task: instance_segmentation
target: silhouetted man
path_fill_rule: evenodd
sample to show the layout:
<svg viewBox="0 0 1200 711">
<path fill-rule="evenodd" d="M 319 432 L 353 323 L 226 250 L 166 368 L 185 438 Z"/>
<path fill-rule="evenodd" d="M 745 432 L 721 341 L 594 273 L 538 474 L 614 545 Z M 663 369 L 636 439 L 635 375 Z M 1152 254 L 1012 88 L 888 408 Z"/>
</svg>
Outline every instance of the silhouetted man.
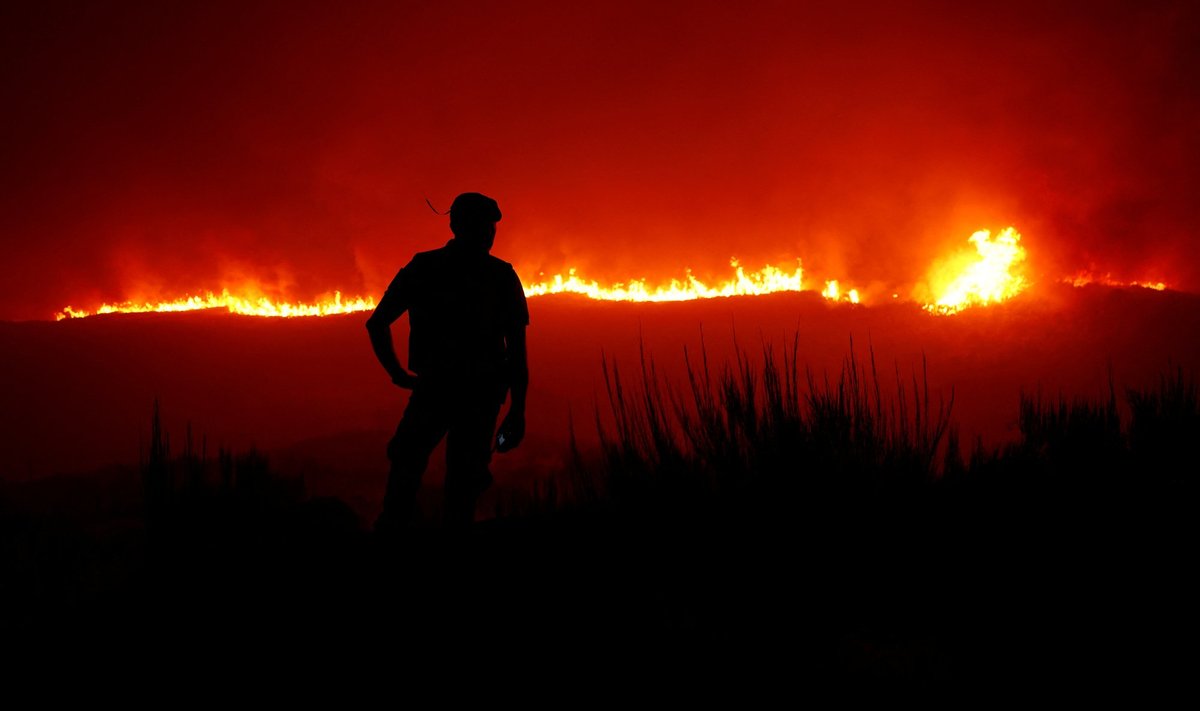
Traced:
<svg viewBox="0 0 1200 711">
<path fill-rule="evenodd" d="M 449 524 L 470 524 L 478 497 L 493 481 L 488 468 L 495 436 L 495 450 L 503 452 L 516 447 L 524 436 L 528 374 L 525 333 L 529 315 L 522 286 L 511 264 L 490 255 L 501 214 L 496 201 L 479 193 L 461 193 L 450 208 L 450 227 L 454 237 L 442 248 L 419 253 L 399 271 L 366 324 L 375 355 L 398 387 L 412 390 L 406 409 L 387 450 L 391 465 L 382 514 L 375 528 L 384 533 L 406 526 L 415 509 L 415 498 L 430 455 L 442 438 L 446 436 L 445 512 Z M 409 371 L 402 368 L 394 349 L 390 327 L 406 310 L 409 314 Z M 496 419 L 509 389 L 512 395 L 509 410 L 497 434 Z"/>
</svg>

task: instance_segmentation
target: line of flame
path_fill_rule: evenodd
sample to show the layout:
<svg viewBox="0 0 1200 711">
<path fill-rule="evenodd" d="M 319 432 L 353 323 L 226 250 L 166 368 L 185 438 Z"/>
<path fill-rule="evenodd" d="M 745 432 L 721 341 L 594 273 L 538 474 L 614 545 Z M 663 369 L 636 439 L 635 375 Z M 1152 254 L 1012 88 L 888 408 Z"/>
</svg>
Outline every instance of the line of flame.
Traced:
<svg viewBox="0 0 1200 711">
<path fill-rule="evenodd" d="M 530 297 L 553 294 L 580 294 L 596 300 L 646 302 L 665 302 L 801 291 L 803 271 L 798 259 L 794 271 L 788 271 L 769 265 L 755 272 L 748 272 L 734 259 L 729 263 L 735 270 L 735 278 L 713 286 L 707 285 L 688 270 L 684 280 L 672 279 L 669 283 L 652 287 L 643 279 L 620 283 L 605 287 L 594 281 L 585 280 L 578 275 L 576 269 L 569 269 L 566 275 L 556 274 L 550 279 L 525 286 L 525 294 Z"/>
<path fill-rule="evenodd" d="M 192 296 L 174 301 L 106 303 L 92 311 L 78 309 L 68 306 L 54 316 L 58 320 L 116 313 L 159 313 L 182 312 L 215 309 L 224 309 L 233 314 L 271 317 L 289 317 L 322 316 L 374 310 L 376 303 L 374 299 L 361 297 L 343 299 L 340 291 L 335 292 L 332 299 L 314 303 L 292 303 L 273 300 L 265 297 L 247 298 L 233 295 L 226 289 L 219 293 L 208 292 L 200 296 Z"/>
<path fill-rule="evenodd" d="M 1066 278 L 1061 281 L 1076 287 L 1082 287 L 1091 284 L 1095 284 L 1112 287 L 1136 287 L 1162 291 L 1166 289 L 1167 285 L 1161 281 L 1124 281 L 1113 278 L 1109 272 L 1101 276 L 1086 271 L 1078 273 L 1074 278 Z"/>
<path fill-rule="evenodd" d="M 768 265 L 757 271 L 748 271 L 734 259 L 729 263 L 734 270 L 733 278 L 710 286 L 687 271 L 685 280 L 672 279 L 669 283 L 652 286 L 644 279 L 603 286 L 598 282 L 584 279 L 574 269 L 525 286 L 524 290 L 527 297 L 557 294 L 579 294 L 595 300 L 638 302 L 663 302 L 801 291 L 803 272 L 800 263 L 791 271 Z M 219 293 L 210 292 L 173 301 L 106 303 L 93 310 L 78 309 L 68 306 L 54 316 L 59 320 L 115 313 L 177 312 L 216 309 L 223 309 L 235 314 L 274 317 L 320 316 L 373 310 L 378 302 L 368 297 L 344 298 L 336 291 L 333 299 L 314 303 L 292 303 L 263 298 L 247 298 L 231 294 L 227 288 Z M 841 294 L 836 281 L 829 281 L 821 295 L 830 300 L 859 303 L 858 291 L 853 289 Z"/>
<path fill-rule="evenodd" d="M 574 268 L 525 286 L 526 297 L 560 294 L 579 294 L 595 300 L 637 302 L 666 302 L 803 291 L 803 270 L 798 259 L 793 271 L 769 265 L 749 273 L 736 259 L 730 260 L 734 277 L 711 286 L 687 271 L 684 279 L 652 286 L 644 278 L 603 286 L 598 282 L 582 278 Z M 921 304 L 923 309 L 937 315 L 951 315 L 970 307 L 1000 302 L 1015 296 L 1029 285 L 1019 268 L 1026 257 L 1026 249 L 1019 244 L 1021 236 L 1013 227 L 1007 227 L 993 239 L 989 230 L 976 231 L 968 240 L 975 248 L 975 255 L 960 255 L 940 266 L 941 273 L 931 279 L 930 290 L 937 296 L 933 302 Z M 251 298 L 235 295 L 226 290 L 171 301 L 106 303 L 91 311 L 66 307 L 54 317 L 58 320 L 114 313 L 171 312 L 220 309 L 236 314 L 271 317 L 321 316 L 374 310 L 377 301 L 369 297 L 343 298 L 341 292 L 326 300 L 313 303 L 291 303 L 263 297 Z M 1135 286 L 1161 290 L 1166 289 L 1164 282 L 1125 282 L 1081 272 L 1075 277 L 1062 280 L 1077 287 L 1092 283 L 1114 286 Z M 862 301 L 858 289 L 843 289 L 837 280 L 828 280 L 820 294 L 829 301 L 858 304 Z"/>
</svg>

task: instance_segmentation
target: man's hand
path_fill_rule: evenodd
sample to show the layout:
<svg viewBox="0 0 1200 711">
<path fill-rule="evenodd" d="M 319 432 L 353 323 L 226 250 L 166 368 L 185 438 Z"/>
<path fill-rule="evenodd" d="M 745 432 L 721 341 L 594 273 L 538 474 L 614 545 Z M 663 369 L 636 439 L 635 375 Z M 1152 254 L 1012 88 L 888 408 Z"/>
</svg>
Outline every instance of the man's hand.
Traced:
<svg viewBox="0 0 1200 711">
<path fill-rule="evenodd" d="M 402 370 L 399 372 L 392 375 L 392 382 L 396 385 L 401 388 L 410 390 L 414 388 L 417 382 L 417 377 L 415 374 Z"/>
<path fill-rule="evenodd" d="M 517 447 L 523 439 L 525 431 L 525 419 L 523 411 L 510 410 L 502 422 L 496 437 L 496 451 L 503 453 L 511 450 Z"/>
</svg>

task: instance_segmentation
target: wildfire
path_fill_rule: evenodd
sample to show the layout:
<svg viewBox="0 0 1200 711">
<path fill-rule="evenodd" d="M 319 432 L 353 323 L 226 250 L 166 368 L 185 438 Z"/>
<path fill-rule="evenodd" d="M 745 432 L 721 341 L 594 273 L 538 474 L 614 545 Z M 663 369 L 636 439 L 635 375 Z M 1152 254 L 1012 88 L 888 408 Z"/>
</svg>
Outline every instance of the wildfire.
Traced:
<svg viewBox="0 0 1200 711">
<path fill-rule="evenodd" d="M 1109 273 L 1099 276 L 1087 271 L 1078 273 L 1075 277 L 1062 280 L 1076 287 L 1082 287 L 1093 283 L 1105 286 L 1118 287 L 1136 287 L 1162 291 L 1167 288 L 1165 283 L 1161 281 L 1150 282 L 1126 281 L 1115 279 Z"/>
<path fill-rule="evenodd" d="M 758 295 L 789 291 L 802 291 L 802 271 L 799 261 L 792 272 L 769 265 L 755 272 L 747 272 L 735 258 L 729 263 L 735 270 L 734 278 L 711 286 L 698 279 L 688 270 L 684 280 L 673 279 L 669 282 L 651 286 L 643 278 L 602 287 L 598 282 L 585 280 L 578 275 L 576 269 L 569 269 L 566 275 L 557 274 L 547 280 L 531 284 L 524 289 L 529 297 L 551 294 L 581 294 L 593 299 L 609 301 L 664 302 L 747 295 Z"/>
<path fill-rule="evenodd" d="M 1026 256 L 1019 232 L 1009 226 L 993 238 L 988 230 L 977 231 L 967 240 L 975 248 L 939 262 L 930 270 L 924 293 L 916 295 L 924 310 L 937 315 L 955 314 L 966 308 L 1005 301 L 1023 291 L 1029 283 L 1019 269 Z M 684 278 L 650 284 L 647 279 L 634 279 L 605 286 L 594 280 L 585 279 L 573 268 L 525 286 L 526 297 L 560 294 L 578 294 L 595 300 L 637 302 L 666 302 L 803 291 L 804 272 L 798 259 L 793 269 L 767 265 L 756 271 L 749 271 L 735 259 L 730 259 L 733 275 L 722 281 L 703 281 L 687 269 Z M 262 291 L 251 285 L 239 292 L 207 292 L 170 301 L 132 301 L 106 303 L 89 311 L 68 306 L 54 316 L 59 320 L 115 313 L 171 312 L 222 309 L 235 314 L 268 317 L 322 316 L 374 310 L 377 301 L 370 297 L 345 298 L 339 290 L 329 297 L 311 302 L 291 302 L 257 295 Z M 1076 277 L 1062 280 L 1077 287 L 1093 283 L 1111 286 L 1131 286 L 1165 290 L 1164 282 L 1128 282 L 1081 271 Z M 861 304 L 860 290 L 844 288 L 837 280 L 826 280 L 820 295 L 831 302 Z"/>
<path fill-rule="evenodd" d="M 838 280 L 831 280 L 826 282 L 826 288 L 822 291 L 822 295 L 827 299 L 834 301 L 847 301 L 854 304 L 860 303 L 860 297 L 857 289 L 851 289 L 844 294 L 841 293 Z"/>
<path fill-rule="evenodd" d="M 92 311 L 80 310 L 68 306 L 56 315 L 56 320 L 114 313 L 180 312 L 213 309 L 224 309 L 234 314 L 273 317 L 321 316 L 373 310 L 376 304 L 372 298 L 357 297 L 344 300 L 340 292 L 335 292 L 332 298 L 312 303 L 291 303 L 276 301 L 265 297 L 247 298 L 233 295 L 226 289 L 219 293 L 207 292 L 202 296 L 193 296 L 172 301 L 148 302 L 135 302 L 129 301 L 112 304 L 106 303 Z"/>
<path fill-rule="evenodd" d="M 798 259 L 796 268 L 791 271 L 768 265 L 757 271 L 748 271 L 735 259 L 730 263 L 734 270 L 733 278 L 710 285 L 688 272 L 684 280 L 674 279 L 667 283 L 652 285 L 643 279 L 603 286 L 597 282 L 582 279 L 574 269 L 525 287 L 525 294 L 530 297 L 552 294 L 581 294 L 593 299 L 611 301 L 662 302 L 745 295 L 754 295 L 801 290 L 803 272 Z M 214 309 L 223 309 L 234 314 L 271 317 L 321 316 L 374 310 L 376 300 L 369 297 L 343 298 L 341 292 L 335 292 L 331 298 L 310 303 L 294 303 L 263 297 L 248 297 L 235 294 L 226 289 L 219 293 L 209 292 L 169 301 L 130 301 L 103 304 L 89 311 L 68 306 L 54 316 L 58 320 L 116 313 L 178 312 Z M 840 299 L 857 303 L 857 291 L 852 290 Z M 827 298 L 838 300 L 836 282 L 828 282 L 833 285 L 833 297 L 826 293 Z"/>
<path fill-rule="evenodd" d="M 932 293 L 936 295 L 935 301 L 924 305 L 923 309 L 938 314 L 953 314 L 972 306 L 985 305 L 1009 299 L 1024 290 L 1027 285 L 1026 278 L 1014 271 L 1026 257 L 1026 250 L 1019 244 L 1020 234 L 1012 227 L 1006 227 L 993 240 L 989 230 L 976 231 L 968 240 L 975 246 L 976 254 L 965 254 L 942 263 L 931 277 Z"/>
</svg>

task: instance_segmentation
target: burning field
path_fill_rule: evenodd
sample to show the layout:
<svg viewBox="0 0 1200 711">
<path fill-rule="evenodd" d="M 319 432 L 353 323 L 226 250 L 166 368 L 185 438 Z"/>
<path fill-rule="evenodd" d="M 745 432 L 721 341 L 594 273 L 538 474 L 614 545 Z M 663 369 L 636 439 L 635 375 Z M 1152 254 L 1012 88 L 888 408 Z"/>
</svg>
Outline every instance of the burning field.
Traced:
<svg viewBox="0 0 1200 711">
<path fill-rule="evenodd" d="M 969 307 L 1000 303 L 1021 293 L 1030 283 L 1021 266 L 1027 256 L 1019 232 L 1008 226 L 993 239 L 988 229 L 975 232 L 968 241 L 975 251 L 962 250 L 931 265 L 926 279 L 906 288 L 905 302 L 917 301 L 928 312 L 947 316 Z M 578 275 L 576 268 L 539 280 L 525 286 L 526 297 L 576 293 L 598 301 L 656 303 L 815 290 L 805 278 L 801 263 L 792 271 L 769 265 L 750 273 L 734 257 L 729 262 L 735 273 L 734 278 L 706 283 L 688 271 L 686 278 L 662 282 L 639 278 L 606 286 Z M 313 302 L 288 302 L 262 295 L 263 287 L 252 283 L 231 291 L 227 287 L 218 294 L 211 291 L 167 301 L 132 301 L 105 303 L 87 310 L 67 306 L 54 315 L 56 320 L 116 313 L 166 313 L 218 309 L 241 315 L 286 318 L 342 314 L 374 310 L 377 301 L 368 295 L 346 298 L 337 290 L 330 299 Z M 859 288 L 848 288 L 838 279 L 825 279 L 818 293 L 829 301 L 857 304 L 886 300 L 886 294 L 872 293 L 869 302 L 865 302 Z M 1167 287 L 1162 281 L 1140 282 L 1120 282 L 1104 276 L 1099 282 L 1108 285 L 1144 287 L 1162 290 Z M 1062 280 L 1079 287 L 1096 280 L 1085 272 L 1078 272 L 1074 277 Z M 900 300 L 900 293 L 891 293 L 890 300 Z"/>
<path fill-rule="evenodd" d="M 849 287 L 853 280 L 811 278 L 800 265 L 790 272 L 771 266 L 750 272 L 733 259 L 734 277 L 722 281 L 633 279 L 605 286 L 570 271 L 524 285 L 532 316 L 530 331 L 533 435 L 526 451 L 498 459 L 502 483 L 519 488 L 563 474 L 570 445 L 569 422 L 579 443 L 595 445 L 594 413 L 605 408 L 603 360 L 637 372 L 648 353 L 664 382 L 677 386 L 686 380 L 685 356 L 702 348 L 718 362 L 766 348 L 794 347 L 798 367 L 824 378 L 839 371 L 846 357 L 872 358 L 895 388 L 919 365 L 938 397 L 953 401 L 952 424 L 964 439 L 996 446 L 1016 437 L 1018 405 L 1022 392 L 1057 397 L 1099 397 L 1112 387 L 1135 387 L 1177 367 L 1193 368 L 1197 360 L 1195 296 L 1168 289 L 1160 280 L 1121 281 L 1077 271 L 1051 277 L 1030 273 L 1028 243 L 1011 227 L 992 233 L 979 229 L 959 247 L 931 262 L 918 280 L 896 291 Z M 382 446 L 403 405 L 404 394 L 386 386 L 360 327 L 376 301 L 368 295 L 308 302 L 271 300 L 254 285 L 168 301 L 107 303 L 83 309 L 67 306 L 55 316 L 59 324 L 12 324 L 7 335 L 14 400 L 6 430 L 7 478 L 31 477 L 131 462 L 152 401 L 159 400 L 177 430 L 185 421 L 217 443 L 303 453 L 329 471 L 309 474 L 335 483 L 353 481 L 366 519 L 378 504 Z M 64 412 L 88 413 L 76 423 L 58 416 Z M 406 319 L 400 319 L 396 343 L 405 343 Z M 75 369 L 69 363 L 86 353 L 87 368 Z M 62 436 L 82 446 L 54 447 Z"/>
<path fill-rule="evenodd" d="M 779 350 L 795 346 L 800 367 L 821 377 L 837 375 L 846 357 L 873 358 L 890 384 L 907 381 L 914 369 L 926 370 L 934 396 L 953 401 L 953 422 L 965 440 L 997 445 L 1015 438 L 1020 394 L 1090 398 L 1102 397 L 1110 387 L 1138 387 L 1179 366 L 1192 371 L 1200 362 L 1197 296 L 1137 286 L 1075 285 L 1058 281 L 1036 285 L 1002 302 L 960 309 L 896 299 L 877 304 L 834 301 L 816 290 L 653 303 L 612 303 L 578 294 L 538 295 L 530 288 L 531 434 L 523 449 L 495 460 L 502 485 L 522 488 L 562 472 L 570 449 L 568 423 L 582 443 L 596 443 L 595 413 L 608 411 L 602 359 L 634 375 L 648 355 L 662 378 L 676 387 L 686 384 L 685 355 L 705 349 L 714 364 L 730 360 L 738 347 L 759 361 L 763 345 Z M 148 413 L 156 399 L 177 438 L 189 422 L 196 438 L 207 437 L 211 447 L 258 447 L 280 455 L 308 473 L 320 492 L 342 496 L 351 485 L 365 519 L 378 504 L 386 461 L 382 448 L 402 411 L 407 394 L 391 385 L 375 361 L 363 327 L 366 313 L 278 319 L 231 314 L 221 307 L 190 313 L 114 313 L 63 321 L 2 324 L 5 387 L 9 394 L 2 437 L 4 479 L 22 480 L 136 462 L 148 435 Z M 396 343 L 405 343 L 406 318 L 396 324 Z M 1004 272 L 1000 280 L 1020 284 L 1024 278 Z"/>
</svg>

